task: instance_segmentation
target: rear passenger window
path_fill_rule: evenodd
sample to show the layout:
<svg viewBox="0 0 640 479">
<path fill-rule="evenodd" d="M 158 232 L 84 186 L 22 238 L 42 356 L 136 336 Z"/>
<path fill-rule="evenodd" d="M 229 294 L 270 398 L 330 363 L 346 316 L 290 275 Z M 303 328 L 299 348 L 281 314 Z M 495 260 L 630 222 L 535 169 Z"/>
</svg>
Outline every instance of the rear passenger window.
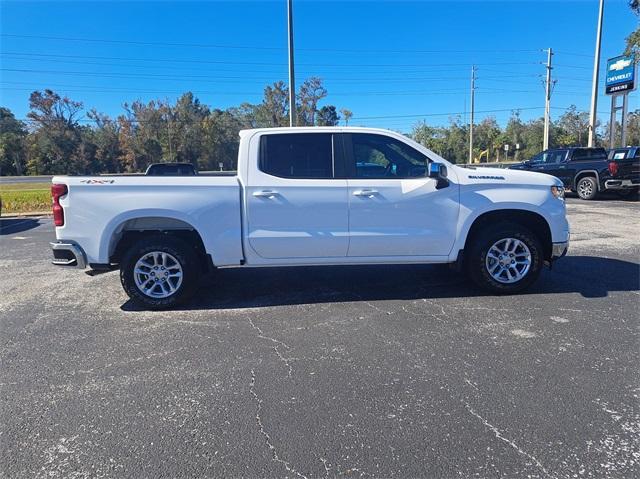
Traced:
<svg viewBox="0 0 640 479">
<path fill-rule="evenodd" d="M 607 155 L 606 151 L 602 148 L 586 148 L 582 149 L 578 149 L 574 150 L 573 155 L 573 160 L 597 160 L 606 159 Z"/>
<path fill-rule="evenodd" d="M 616 160 L 621 160 L 625 159 L 625 158 L 627 151 L 628 150 L 617 150 L 614 152 L 613 159 Z"/>
<path fill-rule="evenodd" d="M 261 136 L 259 169 L 263 172 L 275 176 L 285 178 L 312 179 L 328 179 L 333 177 L 332 135 L 321 133 L 298 133 L 294 134 L 270 134 Z"/>
</svg>

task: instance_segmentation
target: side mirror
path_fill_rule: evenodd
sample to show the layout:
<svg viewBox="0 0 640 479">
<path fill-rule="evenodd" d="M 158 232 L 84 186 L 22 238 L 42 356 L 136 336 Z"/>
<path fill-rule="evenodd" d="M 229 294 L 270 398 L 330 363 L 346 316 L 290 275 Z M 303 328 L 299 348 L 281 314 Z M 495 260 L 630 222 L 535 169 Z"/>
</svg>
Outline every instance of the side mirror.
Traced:
<svg viewBox="0 0 640 479">
<path fill-rule="evenodd" d="M 446 166 L 440 163 L 434 162 L 429 162 L 429 168 L 428 175 L 429 177 L 437 180 L 436 189 L 440 189 L 449 186 L 449 182 L 447 178 L 447 170 Z"/>
</svg>

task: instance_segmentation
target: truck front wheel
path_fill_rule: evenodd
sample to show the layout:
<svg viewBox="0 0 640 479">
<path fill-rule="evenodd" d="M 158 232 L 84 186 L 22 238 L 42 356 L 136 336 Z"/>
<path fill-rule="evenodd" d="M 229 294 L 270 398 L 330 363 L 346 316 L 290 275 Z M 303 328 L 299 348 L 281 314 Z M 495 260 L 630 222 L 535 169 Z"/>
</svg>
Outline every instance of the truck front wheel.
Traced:
<svg viewBox="0 0 640 479">
<path fill-rule="evenodd" d="M 165 235 L 155 235 L 150 237 L 140 239 L 131 246 L 125 254 L 121 263 L 120 277 L 123 288 L 130 298 L 150 309 L 167 309 L 186 301 L 194 293 L 198 280 L 197 257 L 193 248 L 180 239 Z"/>
<path fill-rule="evenodd" d="M 532 284 L 540 274 L 544 262 L 543 251 L 540 241 L 533 233 L 518 224 L 506 223 L 500 223 L 495 225 L 488 226 L 473 238 L 469 253 L 467 257 L 467 268 L 470 276 L 474 282 L 482 288 L 493 293 L 506 294 L 515 293 L 523 290 Z"/>
</svg>

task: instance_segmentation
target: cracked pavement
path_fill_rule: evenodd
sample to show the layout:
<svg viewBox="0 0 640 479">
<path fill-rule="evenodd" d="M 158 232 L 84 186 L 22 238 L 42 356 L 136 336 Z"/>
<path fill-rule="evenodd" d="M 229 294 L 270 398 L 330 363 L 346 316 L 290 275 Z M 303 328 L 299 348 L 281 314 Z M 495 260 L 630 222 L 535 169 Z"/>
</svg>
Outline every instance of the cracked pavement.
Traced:
<svg viewBox="0 0 640 479">
<path fill-rule="evenodd" d="M 54 236 L 50 219 L 3 219 L 0 240 L 0 473 L 7 477 L 439 477 L 638 477 L 640 473 L 640 243 L 640 203 L 612 199 L 592 202 L 567 199 L 573 238 L 570 251 L 525 294 L 501 298 L 480 293 L 464 277 L 441 266 L 389 266 L 222 270 L 205 280 L 195 300 L 175 312 L 146 312 L 131 304 L 120 286 L 117 271 L 95 276 L 50 265 L 48 243 Z"/>
</svg>

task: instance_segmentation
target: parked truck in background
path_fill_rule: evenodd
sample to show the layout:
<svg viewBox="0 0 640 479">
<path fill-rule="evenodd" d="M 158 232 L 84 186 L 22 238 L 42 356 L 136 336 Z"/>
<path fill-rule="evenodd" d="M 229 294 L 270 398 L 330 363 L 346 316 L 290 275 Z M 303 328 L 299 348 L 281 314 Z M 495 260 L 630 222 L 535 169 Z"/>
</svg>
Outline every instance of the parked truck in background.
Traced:
<svg viewBox="0 0 640 479">
<path fill-rule="evenodd" d="M 640 158 L 636 156 L 639 151 L 638 147 L 630 147 L 615 149 L 608 151 L 599 147 L 573 147 L 546 150 L 538 154 L 529 160 L 510 166 L 511 169 L 539 172 L 553 175 L 562 181 L 565 188 L 572 190 L 583 200 L 594 200 L 599 192 L 612 191 L 624 197 L 637 190 L 640 173 L 638 165 Z"/>
<path fill-rule="evenodd" d="M 614 191 L 622 196 L 638 195 L 640 187 L 640 146 L 630 146 L 626 147 L 610 149 L 608 157 L 608 164 L 609 178 L 605 180 L 605 189 Z"/>
<path fill-rule="evenodd" d="M 599 192 L 605 190 L 605 182 L 609 175 L 607 156 L 607 152 L 604 148 L 572 147 L 546 150 L 538 154 L 529 160 L 510 166 L 509 169 L 514 169 L 544 173 L 554 176 L 562 181 L 564 187 L 573 191 L 583 200 L 593 200 Z"/>
<path fill-rule="evenodd" d="M 56 241 L 52 243 L 54 264 L 102 269 L 119 268 L 122 285 L 131 298 L 151 308 L 169 308 L 188 298 L 197 286 L 199 276 L 212 268 L 320 265 L 412 263 L 451 263 L 466 270 L 475 283 L 494 293 L 515 293 L 534 283 L 544 265 L 566 254 L 569 238 L 562 183 L 554 177 L 515 170 L 460 168 L 413 141 L 392 131 L 363 128 L 316 127 L 244 130 L 240 134 L 237 176 L 109 177 L 54 177 L 52 188 Z"/>
</svg>

